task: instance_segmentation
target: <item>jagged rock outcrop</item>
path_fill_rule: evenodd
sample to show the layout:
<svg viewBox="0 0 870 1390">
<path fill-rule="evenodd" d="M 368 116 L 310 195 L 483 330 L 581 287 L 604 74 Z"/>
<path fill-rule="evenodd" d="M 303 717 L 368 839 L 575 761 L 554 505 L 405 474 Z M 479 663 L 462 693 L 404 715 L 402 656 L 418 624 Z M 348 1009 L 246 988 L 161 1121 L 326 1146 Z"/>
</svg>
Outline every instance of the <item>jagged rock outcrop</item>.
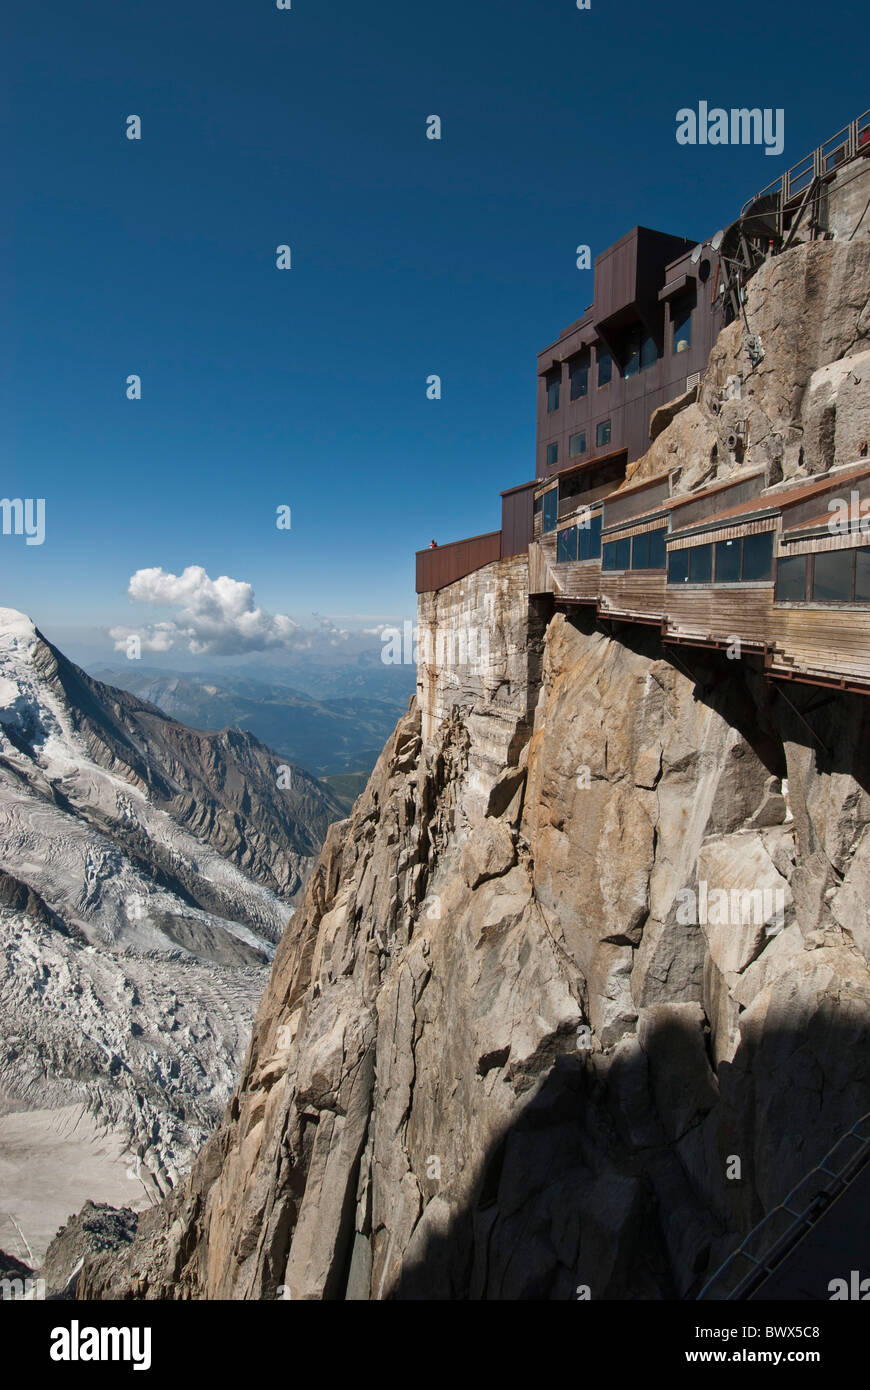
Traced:
<svg viewBox="0 0 870 1390">
<path fill-rule="evenodd" d="M 87 1202 L 80 1212 L 70 1216 L 65 1225 L 59 1229 L 47 1252 L 39 1273 L 45 1284 L 48 1297 L 74 1298 L 80 1272 L 86 1255 L 118 1250 L 131 1241 L 137 1229 L 137 1215 L 131 1208 L 115 1209 L 103 1203 Z"/>
</svg>

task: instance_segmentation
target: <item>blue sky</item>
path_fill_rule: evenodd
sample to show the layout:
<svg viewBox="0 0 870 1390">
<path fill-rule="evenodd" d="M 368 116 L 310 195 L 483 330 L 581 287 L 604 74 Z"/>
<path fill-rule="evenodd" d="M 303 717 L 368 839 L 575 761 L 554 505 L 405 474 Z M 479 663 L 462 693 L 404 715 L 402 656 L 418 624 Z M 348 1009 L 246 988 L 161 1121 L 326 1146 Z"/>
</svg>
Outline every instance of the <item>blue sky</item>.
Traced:
<svg viewBox="0 0 870 1390">
<path fill-rule="evenodd" d="M 600 0 L 579 12 L 573 0 L 445 0 L 431 8 L 386 0 L 297 0 L 284 12 L 270 0 L 152 0 L 140 6 L 89 0 L 15 7 L 5 26 L 3 187 L 12 194 L 5 224 L 1 495 L 46 498 L 46 543 L 0 536 L 1 604 L 26 610 L 54 641 L 112 651 L 108 627 L 171 618 L 168 608 L 128 603 L 127 584 L 140 568 L 180 575 L 190 565 L 252 586 L 258 606 L 304 623 L 312 609 L 343 624 L 413 614 L 413 550 L 498 526 L 498 491 L 534 475 L 535 354 L 591 301 L 592 274 L 575 269 L 574 247 L 587 242 L 595 254 L 637 223 L 700 239 L 731 219 L 746 198 L 868 105 L 864 6 L 734 3 L 725 13 L 695 4 Z M 684 147 L 675 142 L 675 111 L 698 103 L 785 108 L 785 150 L 775 159 L 758 147 Z M 125 399 L 128 374 L 142 376 L 142 401 Z M 128 114 L 142 117 L 142 141 L 124 138 Z M 291 245 L 293 270 L 275 268 L 277 245 Z M 427 115 L 441 115 L 442 141 L 426 140 Z M 443 399 L 426 400 L 428 374 L 442 376 Z M 291 507 L 291 531 L 275 528 L 275 508 Z"/>
</svg>

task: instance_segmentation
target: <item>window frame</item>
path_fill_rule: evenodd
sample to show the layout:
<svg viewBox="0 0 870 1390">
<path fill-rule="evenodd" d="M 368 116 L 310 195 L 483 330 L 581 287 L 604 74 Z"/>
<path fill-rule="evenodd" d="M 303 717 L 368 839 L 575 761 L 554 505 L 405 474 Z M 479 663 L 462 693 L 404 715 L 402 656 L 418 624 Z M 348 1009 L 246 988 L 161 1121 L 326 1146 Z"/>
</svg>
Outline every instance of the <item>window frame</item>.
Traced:
<svg viewBox="0 0 870 1390">
<path fill-rule="evenodd" d="M 811 602 L 815 604 L 832 604 L 855 605 L 856 558 L 856 548 L 843 548 L 831 551 L 813 553 L 812 575 L 810 585 Z M 850 561 L 849 572 L 850 577 L 849 590 L 849 596 L 845 598 L 827 598 L 816 595 L 816 582 L 817 564 L 819 560 L 839 559 L 846 556 Z"/>
<path fill-rule="evenodd" d="M 810 590 L 810 577 L 811 567 L 809 563 L 810 556 L 806 554 L 793 555 L 777 557 L 774 585 L 774 603 L 806 603 L 808 594 Z M 785 566 L 793 566 L 797 562 L 803 564 L 803 594 L 802 598 L 782 597 L 779 592 L 779 584 L 780 572 L 785 570 Z"/>
<path fill-rule="evenodd" d="M 682 320 L 683 326 L 688 326 L 687 347 L 682 351 L 690 351 L 692 346 L 693 316 L 698 300 L 692 295 L 683 295 L 678 299 L 672 302 L 670 307 L 671 333 L 671 355 L 682 355 L 677 353 L 678 316 L 685 314 L 685 318 Z"/>
<path fill-rule="evenodd" d="M 588 394 L 588 383 L 590 367 L 588 352 L 585 356 L 581 354 L 569 363 L 569 397 L 570 401 L 581 399 Z M 576 379 L 582 379 L 582 388 L 575 390 L 575 383 Z"/>
</svg>

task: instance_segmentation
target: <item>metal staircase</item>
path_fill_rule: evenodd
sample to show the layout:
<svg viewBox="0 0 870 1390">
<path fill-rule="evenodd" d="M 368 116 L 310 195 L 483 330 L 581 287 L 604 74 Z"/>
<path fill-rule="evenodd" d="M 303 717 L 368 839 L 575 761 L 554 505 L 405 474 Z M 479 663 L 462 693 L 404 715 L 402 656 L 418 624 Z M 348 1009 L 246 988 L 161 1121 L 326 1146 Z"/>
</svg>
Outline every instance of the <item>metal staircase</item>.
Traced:
<svg viewBox="0 0 870 1390">
<path fill-rule="evenodd" d="M 870 1111 L 843 1135 L 819 1163 L 789 1193 L 784 1200 L 762 1219 L 705 1284 L 697 1296 L 698 1300 L 746 1300 L 759 1292 L 767 1280 L 782 1267 L 804 1238 L 831 1209 L 833 1205 L 865 1170 L 870 1176 Z"/>
</svg>

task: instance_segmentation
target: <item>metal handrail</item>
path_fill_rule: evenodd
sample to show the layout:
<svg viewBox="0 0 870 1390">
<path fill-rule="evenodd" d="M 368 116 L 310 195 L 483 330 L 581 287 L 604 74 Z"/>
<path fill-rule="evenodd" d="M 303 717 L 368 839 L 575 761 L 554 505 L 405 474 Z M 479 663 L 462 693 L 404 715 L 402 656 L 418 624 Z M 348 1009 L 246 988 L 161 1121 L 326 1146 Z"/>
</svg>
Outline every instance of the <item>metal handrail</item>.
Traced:
<svg viewBox="0 0 870 1390">
<path fill-rule="evenodd" d="M 832 173 L 854 157 L 864 148 L 860 143 L 860 135 L 870 127 L 870 108 L 774 180 L 745 203 L 741 210 L 741 216 L 745 215 L 748 209 L 761 198 L 777 193 L 781 195 L 781 207 L 803 191 L 812 179 Z M 842 148 L 844 152 L 843 158 L 829 168 L 830 157 Z"/>
<path fill-rule="evenodd" d="M 698 1294 L 696 1302 L 705 1299 L 714 1285 L 721 1282 L 739 1259 L 749 1260 L 751 1268 L 725 1296 L 724 1301 L 738 1300 L 762 1282 L 794 1247 L 803 1234 L 813 1225 L 870 1160 L 870 1111 L 841 1136 L 820 1162 L 749 1233 L 741 1244 L 717 1269 Z M 747 1247 L 768 1229 L 783 1214 L 791 1219 L 786 1228 L 765 1251 L 753 1255 Z M 795 1210 L 795 1198 L 815 1178 L 823 1176 L 827 1179 L 815 1192 L 802 1210 Z M 858 1147 L 836 1171 L 831 1165 L 838 1149 L 850 1139 L 858 1140 Z"/>
</svg>

